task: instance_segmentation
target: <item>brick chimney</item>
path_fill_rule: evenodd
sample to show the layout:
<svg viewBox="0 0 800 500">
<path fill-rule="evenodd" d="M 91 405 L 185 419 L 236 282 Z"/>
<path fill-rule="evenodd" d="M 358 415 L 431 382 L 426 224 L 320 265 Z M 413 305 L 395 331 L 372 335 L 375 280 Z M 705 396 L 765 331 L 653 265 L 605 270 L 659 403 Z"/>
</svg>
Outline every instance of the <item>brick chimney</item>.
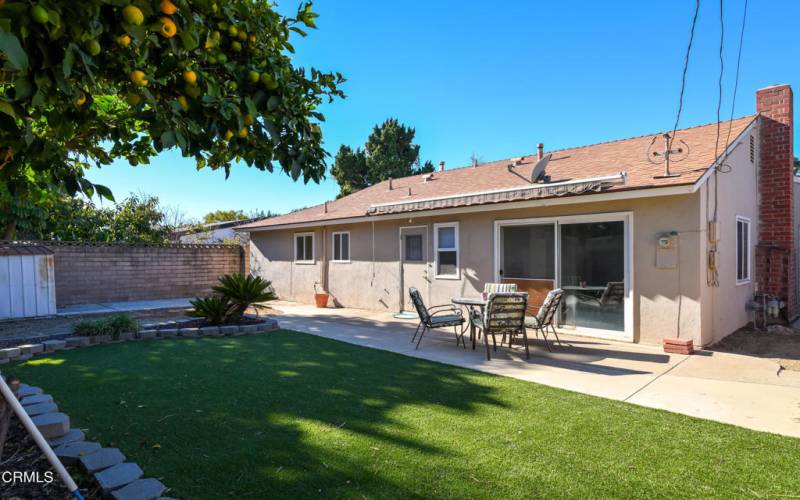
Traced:
<svg viewBox="0 0 800 500">
<path fill-rule="evenodd" d="M 756 91 L 756 108 L 761 117 L 760 130 L 758 179 L 759 223 L 758 246 L 756 250 L 756 278 L 759 290 L 774 295 L 786 301 L 788 319 L 793 320 L 797 315 L 794 222 L 793 207 L 793 95 L 790 85 L 776 85 Z"/>
</svg>

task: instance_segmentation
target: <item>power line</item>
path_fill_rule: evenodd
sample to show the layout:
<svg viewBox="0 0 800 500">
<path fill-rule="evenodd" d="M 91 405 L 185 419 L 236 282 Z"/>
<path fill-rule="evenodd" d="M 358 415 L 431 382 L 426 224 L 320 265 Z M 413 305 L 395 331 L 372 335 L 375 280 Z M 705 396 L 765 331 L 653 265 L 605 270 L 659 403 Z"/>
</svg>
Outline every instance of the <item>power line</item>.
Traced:
<svg viewBox="0 0 800 500">
<path fill-rule="evenodd" d="M 680 117 L 682 112 L 684 93 L 686 84 L 686 80 L 689 64 L 691 51 L 700 8 L 700 0 L 696 0 L 695 10 L 691 26 L 690 34 L 684 61 L 684 66 L 682 74 L 681 85 L 679 96 L 679 104 L 673 129 L 672 133 L 672 137 L 674 137 L 679 124 Z"/>
<path fill-rule="evenodd" d="M 725 151 L 727 151 L 731 134 L 732 127 L 732 123 L 734 116 L 739 79 L 743 42 L 745 30 L 748 7 L 748 0 L 745 0 L 740 33 L 735 78 L 732 100 L 728 131 L 727 133 Z"/>
<path fill-rule="evenodd" d="M 718 150 L 720 135 L 720 129 L 721 125 L 720 121 L 721 117 L 721 109 L 723 94 L 724 61 L 724 29 L 723 0 L 720 0 L 719 5 L 720 34 L 719 53 L 720 71 L 718 81 L 718 101 L 716 111 L 716 119 L 717 125 L 716 129 L 715 152 L 714 159 L 718 158 Z"/>
</svg>

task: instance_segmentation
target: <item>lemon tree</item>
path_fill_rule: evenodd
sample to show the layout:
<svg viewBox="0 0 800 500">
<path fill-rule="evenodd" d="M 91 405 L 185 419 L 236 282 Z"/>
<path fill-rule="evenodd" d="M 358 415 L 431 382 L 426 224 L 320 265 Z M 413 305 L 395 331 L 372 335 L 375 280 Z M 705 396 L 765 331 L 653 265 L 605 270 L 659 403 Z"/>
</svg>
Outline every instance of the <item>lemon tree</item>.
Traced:
<svg viewBox="0 0 800 500">
<path fill-rule="evenodd" d="M 89 167 L 106 165 L 121 157 L 138 166 L 165 149 L 178 148 L 184 157 L 193 157 L 198 168 L 224 169 L 226 176 L 237 161 L 268 172 L 278 168 L 296 179 L 319 181 L 324 174 L 326 154 L 322 147 L 320 104 L 342 96 L 342 75 L 293 66 L 291 36 L 307 36 L 306 30 L 316 26 L 311 3 L 302 3 L 293 17 L 279 15 L 267 1 L 233 0 L 0 0 L 0 180 L 13 199 L 42 197 L 54 189 L 112 198 L 109 188 L 91 183 L 84 175 Z"/>
</svg>

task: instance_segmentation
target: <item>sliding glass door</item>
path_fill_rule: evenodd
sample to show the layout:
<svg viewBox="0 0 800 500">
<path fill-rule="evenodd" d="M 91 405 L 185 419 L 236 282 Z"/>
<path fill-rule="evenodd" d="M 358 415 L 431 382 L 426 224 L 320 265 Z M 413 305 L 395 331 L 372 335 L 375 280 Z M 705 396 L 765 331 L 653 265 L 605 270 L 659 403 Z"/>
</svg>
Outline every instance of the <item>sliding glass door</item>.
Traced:
<svg viewBox="0 0 800 500">
<path fill-rule="evenodd" d="M 535 314 L 549 291 L 557 287 L 565 291 L 557 318 L 559 327 L 575 330 L 579 333 L 617 338 L 632 338 L 632 306 L 630 302 L 630 257 L 628 229 L 630 214 L 624 213 L 520 220 L 499 221 L 495 222 L 496 252 L 495 264 L 497 279 L 502 282 L 517 284 L 518 288 L 529 293 L 529 314 Z"/>
<path fill-rule="evenodd" d="M 562 326 L 623 332 L 625 328 L 624 313 L 625 283 L 625 237 L 623 220 L 606 222 L 575 223 L 560 224 L 560 285 L 564 292 L 559 319 Z"/>
</svg>

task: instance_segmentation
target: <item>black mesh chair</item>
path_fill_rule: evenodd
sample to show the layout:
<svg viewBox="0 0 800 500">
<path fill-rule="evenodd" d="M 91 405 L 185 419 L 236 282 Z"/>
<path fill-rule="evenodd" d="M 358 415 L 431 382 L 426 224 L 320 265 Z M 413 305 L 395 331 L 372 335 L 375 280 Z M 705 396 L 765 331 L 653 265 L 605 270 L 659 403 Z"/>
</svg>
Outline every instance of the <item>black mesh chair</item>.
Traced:
<svg viewBox="0 0 800 500">
<path fill-rule="evenodd" d="M 552 331 L 559 345 L 562 344 L 553 325 L 555 315 L 557 312 L 563 296 L 563 290 L 559 288 L 550 291 L 546 297 L 536 316 L 526 317 L 525 322 L 526 326 L 534 329 L 536 336 L 541 332 L 548 351 L 552 350 L 547 340 L 548 328 Z"/>
<path fill-rule="evenodd" d="M 501 346 L 508 335 L 510 346 L 515 335 L 522 334 L 527 360 L 529 356 L 529 352 L 525 322 L 525 312 L 528 301 L 528 294 L 524 292 L 502 292 L 490 294 L 482 317 L 473 317 L 473 324 L 483 332 L 484 343 L 486 350 L 487 360 L 491 359 L 489 344 L 489 336 L 492 336 L 493 349 L 496 350 L 496 335 L 502 335 Z"/>
<path fill-rule="evenodd" d="M 420 322 L 417 327 L 411 341 L 417 340 L 415 349 L 418 349 L 424 334 L 427 330 L 452 326 L 456 337 L 457 345 L 460 339 L 466 348 L 463 338 L 463 333 L 459 338 L 459 327 L 463 325 L 465 321 L 461 310 L 454 305 L 450 304 L 430 307 L 426 307 L 417 288 L 411 287 L 409 290 L 411 300 L 419 316 Z"/>
</svg>

